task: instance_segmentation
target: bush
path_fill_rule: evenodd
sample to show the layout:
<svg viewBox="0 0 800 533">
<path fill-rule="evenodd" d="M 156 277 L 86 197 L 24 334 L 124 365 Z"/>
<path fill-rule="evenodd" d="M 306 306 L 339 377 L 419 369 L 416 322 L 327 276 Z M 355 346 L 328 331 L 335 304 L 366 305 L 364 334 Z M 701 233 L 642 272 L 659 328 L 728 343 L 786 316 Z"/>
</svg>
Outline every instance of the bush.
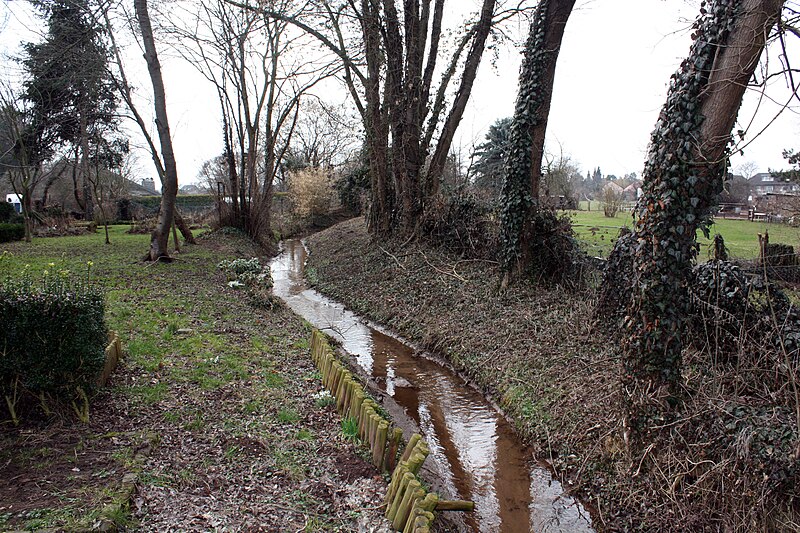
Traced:
<svg viewBox="0 0 800 533">
<path fill-rule="evenodd" d="M 307 168 L 290 174 L 289 193 L 294 209 L 294 215 L 300 219 L 313 221 L 314 217 L 328 214 L 332 198 L 332 186 L 328 172 L 320 168 Z"/>
<path fill-rule="evenodd" d="M 619 210 L 621 209 L 624 201 L 624 194 L 615 190 L 611 185 L 607 185 L 602 191 L 601 200 L 603 207 L 604 216 L 610 218 L 614 218 Z"/>
<path fill-rule="evenodd" d="M 22 240 L 25 234 L 24 224 L 8 223 L 0 223 L 0 243 Z"/>
<path fill-rule="evenodd" d="M 442 246 L 451 251 L 470 258 L 494 258 L 497 251 L 497 239 L 498 231 L 493 219 L 493 211 L 490 205 L 472 193 L 460 191 L 451 196 L 438 195 L 430 200 L 420 221 L 420 229 L 423 236 L 436 245 Z"/>
<path fill-rule="evenodd" d="M 0 348 L 0 389 L 6 398 L 12 419 L 17 420 L 16 404 L 26 397 L 51 398 L 62 401 L 81 399 L 87 404 L 87 395 L 94 387 L 105 362 L 105 350 L 108 334 L 104 318 L 104 299 L 102 293 L 87 283 L 72 279 L 66 270 L 55 273 L 45 271 L 42 280 L 36 283 L 28 272 L 17 279 L 6 279 L 0 286 Z"/>
<path fill-rule="evenodd" d="M 22 216 L 18 214 L 11 203 L 0 200 L 0 223 L 11 223 L 16 224 L 22 222 Z"/>
<path fill-rule="evenodd" d="M 351 170 L 346 172 L 343 176 L 337 180 L 334 186 L 338 193 L 341 205 L 350 212 L 356 215 L 361 215 L 370 192 L 371 188 L 369 169 L 366 164 L 362 164 Z"/>
</svg>

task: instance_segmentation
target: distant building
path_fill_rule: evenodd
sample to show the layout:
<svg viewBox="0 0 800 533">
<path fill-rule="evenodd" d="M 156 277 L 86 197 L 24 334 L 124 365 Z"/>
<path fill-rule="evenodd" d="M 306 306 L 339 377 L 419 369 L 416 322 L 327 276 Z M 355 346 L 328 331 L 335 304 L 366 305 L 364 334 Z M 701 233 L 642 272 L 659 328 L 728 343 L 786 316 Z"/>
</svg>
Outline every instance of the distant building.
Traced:
<svg viewBox="0 0 800 533">
<path fill-rule="evenodd" d="M 16 194 L 6 194 L 6 202 L 10 203 L 18 214 L 21 214 L 22 210 L 22 206 L 21 197 Z"/>
<path fill-rule="evenodd" d="M 754 198 L 773 193 L 783 194 L 800 193 L 800 184 L 792 181 L 788 178 L 781 177 L 777 177 L 768 172 L 754 174 L 749 180 L 751 194 Z"/>
<path fill-rule="evenodd" d="M 141 187 L 146 190 L 151 194 L 156 194 L 155 182 L 153 178 L 145 178 L 141 180 Z"/>
</svg>

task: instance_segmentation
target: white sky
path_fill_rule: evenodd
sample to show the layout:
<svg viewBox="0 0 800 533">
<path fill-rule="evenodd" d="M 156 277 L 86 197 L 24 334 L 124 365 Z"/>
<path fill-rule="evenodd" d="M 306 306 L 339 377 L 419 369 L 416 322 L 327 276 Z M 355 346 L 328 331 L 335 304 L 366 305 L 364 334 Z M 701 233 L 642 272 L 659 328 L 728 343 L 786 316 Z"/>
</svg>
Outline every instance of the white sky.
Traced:
<svg viewBox="0 0 800 533">
<path fill-rule="evenodd" d="M 604 174 L 641 173 L 649 136 L 665 98 L 669 78 L 690 49 L 689 27 L 696 14 L 698 2 L 689 0 L 580 0 L 567 26 L 559 61 L 548 130 L 550 151 L 558 151 L 559 143 L 584 172 L 599 166 Z M 164 53 L 161 57 L 167 91 L 168 109 L 181 185 L 197 181 L 197 173 L 201 164 L 221 151 L 221 130 L 216 92 L 195 70 L 178 59 Z M 758 99 L 756 91 L 750 93 L 739 116 L 740 128 L 747 130 L 745 156 L 735 156 L 732 163 L 734 170 L 745 161 L 755 161 L 759 171 L 786 167 L 780 151 L 800 145 L 800 105 L 797 101 L 775 120 L 776 114 L 788 99 L 789 93 L 783 78 L 775 78 L 766 93 L 780 105 L 764 99 L 749 129 Z M 487 127 L 497 119 L 512 115 L 516 96 L 520 54 L 516 49 L 500 51 L 495 67 L 487 55 L 483 60 L 468 108 L 457 137 L 465 161 L 472 145 L 482 142 Z M 0 50 L 7 56 L 19 53 L 19 43 L 24 40 L 38 40 L 34 33 L 43 31 L 44 23 L 26 16 L 28 3 L 21 0 L 0 3 Z M 141 55 L 131 49 L 127 63 L 130 77 L 145 95 L 150 93 L 150 84 Z M 155 175 L 147 153 L 141 152 L 138 156 L 142 177 Z M 769 63 L 776 69 L 779 64 L 779 50 L 772 50 Z M 0 67 L 0 76 L 8 75 L 16 68 L 6 63 Z M 458 8 L 477 5 L 477 0 L 459 0 Z M 795 59 L 800 60 L 800 46 L 792 42 Z M 519 33 L 522 39 L 528 28 L 520 26 Z M 762 135 L 756 136 L 767 124 L 771 125 Z M 151 105 L 143 102 L 142 109 L 150 111 Z"/>
</svg>

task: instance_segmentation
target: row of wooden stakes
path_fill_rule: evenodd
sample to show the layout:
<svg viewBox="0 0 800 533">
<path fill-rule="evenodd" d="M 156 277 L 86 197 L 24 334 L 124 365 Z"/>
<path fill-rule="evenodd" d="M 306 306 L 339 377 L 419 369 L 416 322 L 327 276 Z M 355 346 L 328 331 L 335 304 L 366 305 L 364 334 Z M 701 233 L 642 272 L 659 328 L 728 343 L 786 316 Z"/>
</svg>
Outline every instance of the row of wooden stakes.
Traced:
<svg viewBox="0 0 800 533">
<path fill-rule="evenodd" d="M 356 417 L 358 424 L 359 437 L 370 447 L 373 464 L 380 470 L 393 473 L 385 501 L 387 518 L 395 530 L 407 533 L 429 533 L 434 517 L 433 512 L 449 510 L 470 511 L 474 509 L 474 502 L 440 500 L 436 493 L 427 493 L 417 475 L 429 452 L 428 445 L 419 434 L 413 434 L 398 462 L 397 457 L 403 434 L 402 428 L 391 427 L 390 421 L 379 414 L 377 402 L 369 398 L 364 388 L 348 370 L 338 361 L 323 334 L 314 329 L 311 340 L 312 359 L 321 372 L 323 384 L 336 400 L 337 410 L 344 416 Z"/>
</svg>

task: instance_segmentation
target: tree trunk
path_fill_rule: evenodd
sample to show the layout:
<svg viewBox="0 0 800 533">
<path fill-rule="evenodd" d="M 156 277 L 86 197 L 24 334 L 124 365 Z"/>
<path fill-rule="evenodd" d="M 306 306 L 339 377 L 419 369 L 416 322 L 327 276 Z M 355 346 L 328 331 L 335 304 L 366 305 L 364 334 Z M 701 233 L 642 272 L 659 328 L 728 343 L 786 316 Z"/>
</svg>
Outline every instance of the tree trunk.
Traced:
<svg viewBox="0 0 800 533">
<path fill-rule="evenodd" d="M 94 217 L 94 204 L 93 195 L 91 189 L 91 181 L 89 177 L 90 168 L 89 165 L 89 149 L 88 138 L 87 111 L 83 108 L 80 112 L 79 124 L 80 130 L 81 170 L 81 176 L 82 190 L 84 201 L 84 219 L 87 221 L 93 221 Z"/>
<path fill-rule="evenodd" d="M 642 438 L 654 426 L 663 425 L 680 396 L 683 337 L 689 305 L 687 287 L 696 253 L 696 230 L 709 220 L 724 182 L 732 130 L 746 88 L 758 64 L 768 34 L 779 18 L 783 4 L 781 0 L 714 0 L 706 4 L 694 27 L 694 41 L 690 54 L 673 77 L 667 99 L 651 138 L 648 156 L 643 175 L 643 194 L 637 203 L 633 245 L 632 301 L 628 308 L 624 387 L 627 395 L 627 430 Z"/>
<path fill-rule="evenodd" d="M 512 272 L 519 275 L 529 268 L 532 256 L 531 246 L 534 229 L 533 222 L 539 211 L 539 199 L 545 139 L 556 69 L 557 60 L 566 25 L 576 0 L 544 0 L 537 5 L 526 46 L 520 77 L 520 87 L 511 128 L 510 147 L 502 193 L 501 236 L 501 256 L 503 268 L 506 274 L 502 284 L 506 285 Z"/>
<path fill-rule="evenodd" d="M 196 244 L 196 241 L 191 230 L 189 226 L 185 221 L 177 208 L 176 207 L 174 214 L 175 222 L 177 227 L 184 239 L 186 243 L 191 244 Z"/>
<path fill-rule="evenodd" d="M 438 192 L 439 185 L 455 133 L 465 111 L 483 54 L 486 41 L 492 26 L 492 19 L 496 0 L 484 0 L 479 21 L 476 27 L 476 35 L 466 60 L 462 80 L 454 100 L 453 106 L 445 122 L 426 176 L 426 196 L 430 197 Z M 556 48 L 556 56 L 558 52 Z"/>
<path fill-rule="evenodd" d="M 157 224 L 152 234 L 149 255 L 149 259 L 153 261 L 169 258 L 167 243 L 170 229 L 172 225 L 175 209 L 175 203 L 178 187 L 177 171 L 170 133 L 166 107 L 165 90 L 147 6 L 147 0 L 134 0 L 134 6 L 141 31 L 147 65 L 154 92 L 154 103 L 157 129 L 159 137 L 165 173 L 163 179 L 161 205 Z"/>
<path fill-rule="evenodd" d="M 362 0 L 362 14 L 361 21 L 364 38 L 365 58 L 367 63 L 368 77 L 365 83 L 366 116 L 365 125 L 370 168 L 372 201 L 370 209 L 369 222 L 370 230 L 377 234 L 388 232 L 391 227 L 391 200 L 389 196 L 388 177 L 388 128 L 381 107 L 380 89 L 381 71 L 381 26 L 377 5 L 369 0 Z"/>
</svg>

